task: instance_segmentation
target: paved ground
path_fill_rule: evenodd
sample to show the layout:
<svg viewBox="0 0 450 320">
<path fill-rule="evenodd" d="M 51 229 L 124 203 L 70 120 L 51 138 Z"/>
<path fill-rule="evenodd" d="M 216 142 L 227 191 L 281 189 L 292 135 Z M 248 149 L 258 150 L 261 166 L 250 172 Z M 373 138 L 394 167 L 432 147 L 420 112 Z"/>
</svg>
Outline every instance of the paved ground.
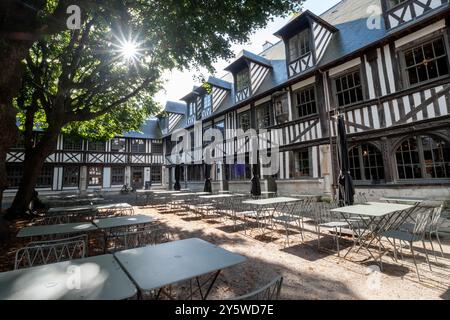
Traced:
<svg viewBox="0 0 450 320">
<path fill-rule="evenodd" d="M 305 232 L 303 242 L 299 234 L 292 236 L 289 247 L 285 247 L 283 230 L 273 232 L 266 238 L 254 239 L 259 235 L 250 229 L 245 236 L 242 231 L 235 231 L 230 220 L 214 219 L 200 220 L 188 212 L 170 212 L 153 208 L 135 206 L 136 213 L 146 214 L 158 217 L 173 236 L 173 240 L 197 237 L 218 245 L 226 249 L 245 255 L 249 260 L 243 264 L 224 271 L 218 280 L 216 288 L 212 292 L 210 298 L 222 299 L 247 293 L 267 283 L 278 273 L 284 277 L 281 299 L 450 299 L 450 242 L 448 238 L 444 240 L 445 257 L 431 258 L 433 272 L 429 271 L 423 252 L 419 249 L 419 269 L 423 280 L 419 283 L 411 256 L 404 250 L 404 261 L 396 264 L 391 257 L 385 257 L 383 273 L 369 263 L 357 263 L 339 258 L 336 253 L 332 237 L 325 235 L 321 242 L 321 249 L 317 249 L 317 235 L 312 232 L 313 228 L 309 226 L 310 232 Z M 0 244 L 0 271 L 10 270 L 14 259 L 14 251 L 24 244 L 15 240 L 12 242 Z M 115 196 L 111 199 L 115 202 L 132 202 L 134 198 L 130 196 Z M 349 259 L 358 261 L 366 259 L 367 254 L 351 254 Z M 25 221 L 20 221 L 11 227 L 16 230 L 25 225 Z M 344 254 L 350 243 L 343 244 L 342 253 Z M 431 255 L 431 246 L 427 243 L 428 249 Z M 181 284 L 180 288 L 185 288 L 187 284 Z"/>
</svg>

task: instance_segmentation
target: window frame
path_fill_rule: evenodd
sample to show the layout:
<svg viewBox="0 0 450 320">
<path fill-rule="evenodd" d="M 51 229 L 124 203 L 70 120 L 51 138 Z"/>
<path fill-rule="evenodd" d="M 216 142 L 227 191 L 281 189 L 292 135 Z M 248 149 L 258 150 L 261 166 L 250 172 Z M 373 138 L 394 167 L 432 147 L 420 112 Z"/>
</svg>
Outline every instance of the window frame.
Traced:
<svg viewBox="0 0 450 320">
<path fill-rule="evenodd" d="M 313 84 L 298 89 L 292 92 L 291 101 L 293 102 L 292 105 L 293 109 L 294 107 L 293 114 L 295 115 L 295 119 L 302 119 L 307 117 L 314 116 L 319 114 L 317 96 L 317 86 Z M 300 105 L 297 102 L 297 94 L 301 94 L 302 92 L 312 90 L 314 94 L 314 100 L 311 100 L 303 104 L 305 105 L 314 102 L 314 104 L 315 112 L 310 114 L 300 116 L 299 109 Z"/>
<path fill-rule="evenodd" d="M 133 138 L 134 139 L 130 139 L 130 153 L 137 154 L 142 154 L 146 153 L 146 141 L 145 139 Z M 144 142 L 142 144 L 138 144 L 139 147 L 143 146 L 144 151 L 140 151 L 140 149 L 137 150 L 137 151 L 132 148 L 135 146 L 137 146 L 132 142 L 136 142 L 134 141 L 140 141 Z"/>
<path fill-rule="evenodd" d="M 93 152 L 106 152 L 106 142 L 102 141 L 90 141 L 89 139 L 88 143 L 88 147 L 87 150 Z M 92 147 L 91 149 L 91 145 L 96 147 Z M 101 148 L 98 147 L 100 146 Z"/>
<path fill-rule="evenodd" d="M 111 186 L 121 186 L 125 185 L 125 167 L 119 166 L 114 166 L 112 167 L 111 168 Z M 116 182 L 118 181 L 115 178 L 119 177 L 119 174 L 118 174 L 113 171 L 118 169 L 122 170 L 121 171 L 121 177 L 120 182 Z"/>
<path fill-rule="evenodd" d="M 394 168 L 396 180 L 402 182 L 408 182 L 412 181 L 417 182 L 417 181 L 424 182 L 431 182 L 450 181 L 450 177 L 438 178 L 428 177 L 427 170 L 427 163 L 426 163 L 424 151 L 422 139 L 425 138 L 430 138 L 434 141 L 442 141 L 449 145 L 450 145 L 450 141 L 443 138 L 443 137 L 428 133 L 421 134 L 415 134 L 405 137 L 398 142 L 395 147 L 394 152 Z M 421 178 L 412 177 L 414 178 L 400 178 L 399 169 L 399 164 L 397 160 L 397 152 L 404 142 L 415 138 L 417 141 L 417 148 L 419 163 L 418 163 L 420 170 Z M 402 165 L 403 168 L 405 165 Z"/>
<path fill-rule="evenodd" d="M 242 91 L 246 89 L 250 89 L 251 88 L 251 84 L 250 71 L 248 67 L 243 68 L 243 69 L 236 73 L 236 91 L 237 93 Z M 241 79 L 239 78 L 245 75 L 244 80 L 247 80 L 247 82 L 245 82 Z M 246 86 L 241 87 L 244 83 Z"/>
<path fill-rule="evenodd" d="M 353 180 L 357 183 L 361 183 L 382 184 L 386 182 L 386 168 L 384 164 L 383 154 L 379 147 L 372 143 L 368 142 L 361 142 L 350 147 L 348 153 L 349 153 L 348 157 L 349 157 L 350 166 L 349 170 L 359 170 L 360 179 L 352 175 Z M 381 166 L 375 166 L 371 165 L 370 167 L 366 167 L 364 161 L 363 146 L 368 146 L 374 148 L 379 154 L 381 158 Z M 366 170 L 375 168 L 381 168 L 383 175 L 383 179 L 368 179 L 366 175 Z M 358 167 L 352 168 L 352 157 L 350 156 L 350 152 L 356 149 L 357 151 L 357 155 Z M 369 158 L 372 154 L 368 154 Z"/>
<path fill-rule="evenodd" d="M 88 187 L 102 187 L 103 185 L 103 178 L 104 168 L 101 166 L 88 166 L 87 169 L 87 183 Z M 99 179 L 99 183 L 97 184 L 91 184 L 91 176 L 92 178 L 90 171 L 91 168 L 95 168 L 100 169 Z M 97 176 L 96 174 L 95 176 Z"/>
<path fill-rule="evenodd" d="M 125 138 L 116 137 L 111 140 L 111 152 L 121 153 L 125 153 L 127 148 L 127 139 Z M 117 141 L 123 141 L 123 150 L 114 150 L 114 142 Z"/>
<path fill-rule="evenodd" d="M 257 130 L 258 129 L 264 129 L 273 126 L 274 124 L 275 119 L 272 106 L 272 101 L 268 101 L 263 103 L 255 107 L 256 121 Z M 264 108 L 268 109 L 266 110 L 267 112 L 265 117 L 269 116 L 269 120 L 267 125 L 261 126 L 260 117 L 260 111 Z"/>
<path fill-rule="evenodd" d="M 163 143 L 159 143 L 151 142 L 151 153 L 157 155 L 163 155 L 164 151 Z M 157 147 L 161 149 L 156 150 L 156 151 L 154 150 L 155 146 L 159 146 Z"/>
<path fill-rule="evenodd" d="M 63 137 L 63 151 L 83 151 L 83 139 L 79 137 L 75 136 L 65 135 Z M 66 148 L 66 144 L 67 138 L 72 139 L 79 139 L 80 145 L 79 149 L 77 148 Z M 74 145 L 73 141 L 71 141 L 72 146 Z"/>
<path fill-rule="evenodd" d="M 66 188 L 77 188 L 79 187 L 80 179 L 80 166 L 75 166 L 64 166 L 63 169 L 63 174 L 62 185 L 63 189 Z M 76 185 L 74 184 L 67 184 L 66 181 L 66 177 L 67 169 L 70 168 L 75 169 L 75 170 L 77 173 L 77 181 Z M 72 175 L 68 177 L 73 179 L 74 175 Z"/>
<path fill-rule="evenodd" d="M 238 128 L 242 129 L 245 133 L 246 132 L 252 128 L 251 114 L 251 110 L 249 109 L 250 110 L 243 111 L 237 114 L 238 122 Z M 241 119 L 243 115 L 247 115 L 248 117 L 248 127 L 245 131 L 242 127 L 242 119 Z"/>
<path fill-rule="evenodd" d="M 310 28 L 306 28 L 288 39 L 287 41 L 288 45 L 288 49 L 287 51 L 288 55 L 287 59 L 288 63 L 292 63 L 312 53 L 313 48 L 311 46 L 311 32 Z M 299 42 L 301 34 L 304 34 L 306 39 L 305 39 L 304 43 L 307 44 L 307 49 L 310 50 L 303 53 L 301 52 L 301 48 L 299 48 L 299 46 L 300 42 Z M 295 40 L 296 45 L 295 47 L 296 57 L 292 59 L 291 53 L 292 55 L 292 47 L 291 42 L 295 37 L 296 42 Z"/>
<path fill-rule="evenodd" d="M 422 37 L 400 47 L 396 48 L 396 53 L 398 58 L 400 62 L 400 72 L 402 80 L 403 87 L 406 89 L 414 88 L 426 85 L 433 82 L 450 77 L 450 48 L 449 35 L 447 29 L 436 31 L 431 34 Z M 406 58 L 406 52 L 414 49 L 418 47 L 422 47 L 431 42 L 438 40 L 438 39 L 442 39 L 444 44 L 444 48 L 446 52 L 447 58 L 447 66 L 449 73 L 446 75 L 431 79 L 421 82 L 420 81 L 415 84 L 411 84 L 409 76 L 407 71 Z"/>
</svg>

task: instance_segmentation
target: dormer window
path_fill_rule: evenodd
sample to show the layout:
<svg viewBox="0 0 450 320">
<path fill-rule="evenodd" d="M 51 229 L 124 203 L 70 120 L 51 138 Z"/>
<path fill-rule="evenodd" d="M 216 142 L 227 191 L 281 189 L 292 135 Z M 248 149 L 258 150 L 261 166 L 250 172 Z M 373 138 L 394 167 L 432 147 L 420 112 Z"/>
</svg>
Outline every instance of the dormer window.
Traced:
<svg viewBox="0 0 450 320">
<path fill-rule="evenodd" d="M 310 40 L 309 33 L 310 33 L 309 29 L 307 29 L 294 36 L 289 39 L 289 61 L 294 61 L 306 55 L 311 52 L 310 45 Z"/>
<path fill-rule="evenodd" d="M 192 102 L 188 103 L 188 117 L 195 115 L 196 107 L 195 102 Z"/>
<path fill-rule="evenodd" d="M 210 109 L 212 106 L 212 95 L 208 94 L 204 96 L 204 109 Z"/>
<path fill-rule="evenodd" d="M 250 79 L 248 69 L 245 69 L 236 74 L 236 91 L 239 92 L 244 90 L 250 87 Z"/>
<path fill-rule="evenodd" d="M 212 95 L 210 94 L 205 94 L 203 98 L 203 103 L 202 118 L 205 118 L 211 115 L 212 113 L 212 106 L 213 104 L 212 99 Z"/>
<path fill-rule="evenodd" d="M 385 20 L 387 29 L 391 29 L 396 28 L 409 22 L 417 19 L 423 16 L 436 9 L 441 8 L 446 5 L 448 5 L 448 1 L 434 0 L 420 0 L 422 1 L 414 0 L 382 0 L 382 4 L 384 12 Z"/>
</svg>

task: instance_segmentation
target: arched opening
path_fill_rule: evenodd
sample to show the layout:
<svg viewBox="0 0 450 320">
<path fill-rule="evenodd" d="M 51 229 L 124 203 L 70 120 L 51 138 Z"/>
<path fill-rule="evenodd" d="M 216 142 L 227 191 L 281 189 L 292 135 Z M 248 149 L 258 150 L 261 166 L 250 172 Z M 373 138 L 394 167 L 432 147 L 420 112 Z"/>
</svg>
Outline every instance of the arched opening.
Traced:
<svg viewBox="0 0 450 320">
<path fill-rule="evenodd" d="M 450 144 L 444 140 L 439 138 L 428 136 L 414 136 L 408 138 L 401 142 L 396 151 L 397 171 L 399 180 L 416 179 L 437 179 L 450 178 Z"/>
<path fill-rule="evenodd" d="M 350 171 L 352 178 L 356 181 L 370 181 L 373 183 L 378 183 L 385 180 L 385 175 L 383 159 L 381 152 L 373 145 L 368 143 L 364 143 L 356 146 L 350 149 L 349 153 L 350 167 Z"/>
</svg>

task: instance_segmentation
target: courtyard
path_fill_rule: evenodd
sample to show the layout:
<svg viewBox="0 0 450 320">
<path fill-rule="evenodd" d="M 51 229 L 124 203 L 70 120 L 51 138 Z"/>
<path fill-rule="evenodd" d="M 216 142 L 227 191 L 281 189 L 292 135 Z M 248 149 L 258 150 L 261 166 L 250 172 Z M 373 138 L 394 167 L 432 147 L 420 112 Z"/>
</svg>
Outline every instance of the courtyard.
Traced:
<svg viewBox="0 0 450 320">
<path fill-rule="evenodd" d="M 344 259 L 342 255 L 351 247 L 351 238 L 343 236 L 341 248 L 341 258 L 337 254 L 332 232 L 323 231 L 320 248 L 317 244 L 317 235 L 313 224 L 306 224 L 302 239 L 299 231 L 293 225 L 288 245 L 286 244 L 285 231 L 282 226 L 276 227 L 267 234 L 262 237 L 257 229 L 250 227 L 246 230 L 236 227 L 232 218 L 228 216 L 200 215 L 160 201 L 153 205 L 143 205 L 132 195 L 113 196 L 109 202 L 116 201 L 133 203 L 134 215 L 145 215 L 155 218 L 169 236 L 164 242 L 195 238 L 201 239 L 247 258 L 245 262 L 222 271 L 209 295 L 208 299 L 228 299 L 246 294 L 264 286 L 279 274 L 284 278 L 279 298 L 288 300 L 375 299 L 449 299 L 449 289 L 450 247 L 449 238 L 444 236 L 442 240 L 444 257 L 437 253 L 435 258 L 428 243 L 432 272 L 426 262 L 423 250 L 418 246 L 418 265 L 420 276 L 419 281 L 409 250 L 404 249 L 403 259 L 395 263 L 392 252 L 383 258 L 383 270 L 364 252 L 350 254 Z M 3 244 L 0 263 L 1 271 L 10 271 L 14 265 L 15 251 L 23 245 L 23 240 L 16 238 L 11 242 Z M 173 286 L 172 298 L 183 299 L 189 283 L 183 282 Z M 89 255 L 97 255 L 103 253 L 97 248 L 98 244 L 98 235 L 90 238 Z M 13 229 L 18 231 L 29 223 L 17 222 Z M 390 245 L 384 240 L 385 246 Z"/>
</svg>

